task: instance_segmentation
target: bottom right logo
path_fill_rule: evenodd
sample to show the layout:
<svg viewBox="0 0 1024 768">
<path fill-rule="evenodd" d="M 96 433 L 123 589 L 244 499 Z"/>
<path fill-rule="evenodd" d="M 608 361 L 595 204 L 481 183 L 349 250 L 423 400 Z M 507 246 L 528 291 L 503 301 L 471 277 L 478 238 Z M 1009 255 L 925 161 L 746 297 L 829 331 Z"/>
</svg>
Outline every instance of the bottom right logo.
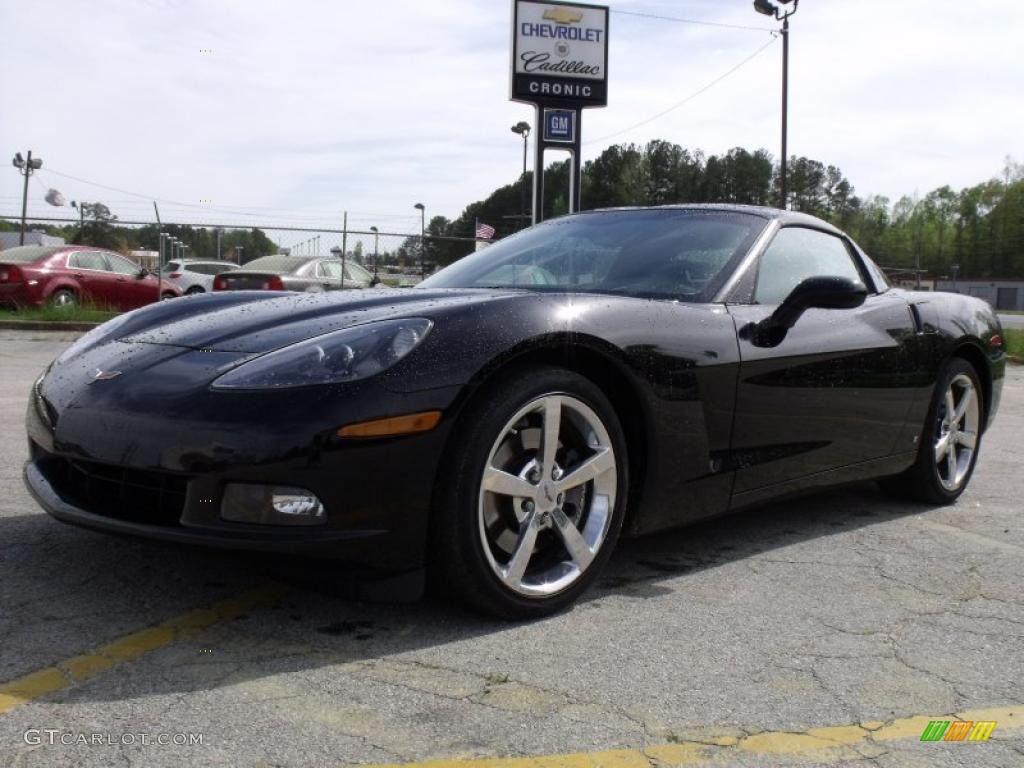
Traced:
<svg viewBox="0 0 1024 768">
<path fill-rule="evenodd" d="M 929 722 L 919 741 L 954 741 L 958 742 L 967 741 L 987 741 L 996 725 L 997 721 L 948 721 L 934 720 Z"/>
</svg>

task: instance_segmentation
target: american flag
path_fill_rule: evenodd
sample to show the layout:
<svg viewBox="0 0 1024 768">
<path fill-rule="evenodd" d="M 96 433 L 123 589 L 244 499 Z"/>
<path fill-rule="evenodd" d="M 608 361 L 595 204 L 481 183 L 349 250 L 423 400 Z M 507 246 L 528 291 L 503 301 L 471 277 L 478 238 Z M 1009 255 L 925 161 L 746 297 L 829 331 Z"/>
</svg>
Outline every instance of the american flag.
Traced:
<svg viewBox="0 0 1024 768">
<path fill-rule="evenodd" d="M 495 236 L 496 232 L 495 228 L 487 224 L 480 222 L 478 222 L 476 226 L 476 238 L 486 240 L 490 240 Z"/>
</svg>

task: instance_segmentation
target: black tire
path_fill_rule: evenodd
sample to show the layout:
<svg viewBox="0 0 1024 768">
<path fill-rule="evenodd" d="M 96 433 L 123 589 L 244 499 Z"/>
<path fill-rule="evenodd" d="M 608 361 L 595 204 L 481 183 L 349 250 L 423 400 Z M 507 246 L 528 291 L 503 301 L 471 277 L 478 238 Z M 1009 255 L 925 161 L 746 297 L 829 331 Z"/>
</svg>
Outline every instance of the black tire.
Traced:
<svg viewBox="0 0 1024 768">
<path fill-rule="evenodd" d="M 171 292 L 163 292 L 160 296 L 160 301 L 165 301 L 177 298 L 177 295 Z"/>
<path fill-rule="evenodd" d="M 985 409 L 984 394 L 976 369 L 963 358 L 953 357 L 947 363 L 940 374 L 919 440 L 918 456 L 914 464 L 902 474 L 878 481 L 882 488 L 893 495 L 910 500 L 939 505 L 951 504 L 960 496 L 969 484 L 980 451 Z M 936 444 L 943 431 L 943 420 L 946 412 L 945 399 L 951 385 L 959 377 L 967 377 L 973 386 L 978 413 L 975 442 L 962 478 L 953 489 L 944 484 L 940 470 Z"/>
<path fill-rule="evenodd" d="M 196 285 L 189 288 L 185 293 L 185 295 L 193 295 L 198 294 L 205 293 L 205 289 L 201 286 Z"/>
<path fill-rule="evenodd" d="M 524 620 L 552 614 L 570 605 L 593 583 L 611 556 L 620 532 L 628 499 L 628 460 L 626 444 L 617 414 L 604 393 L 591 381 L 569 370 L 540 365 L 519 368 L 504 375 L 477 395 L 460 418 L 450 441 L 434 496 L 431 524 L 429 579 L 435 593 L 458 600 L 474 610 L 508 620 Z M 566 587 L 550 595 L 526 596 L 509 587 L 495 572 L 494 551 L 485 552 L 483 476 L 492 452 L 505 436 L 526 433 L 526 429 L 506 431 L 512 419 L 526 407 L 545 397 L 563 400 L 564 421 L 560 421 L 557 460 L 567 464 L 564 474 L 568 478 L 580 463 L 567 453 L 570 434 L 597 433 L 573 428 L 570 422 L 582 412 L 576 409 L 581 402 L 601 423 L 615 466 L 602 469 L 601 480 L 606 490 L 614 479 L 614 504 L 607 504 L 608 496 L 597 496 L 597 479 L 557 495 L 558 512 L 552 510 L 546 521 L 551 530 L 537 534 L 538 547 L 546 541 L 548 550 L 531 548 L 541 565 L 559 548 L 576 563 L 557 528 L 566 521 L 563 509 L 575 513 L 574 525 L 589 530 L 585 523 L 604 500 L 595 520 L 606 520 L 604 538 L 598 541 L 592 559 Z M 531 479 L 537 489 L 550 484 L 542 477 Z M 542 466 L 540 449 L 535 450 L 533 462 Z M 514 498 L 495 497 L 506 500 L 510 509 L 517 509 Z M 543 520 L 542 501 L 537 501 L 537 513 Z M 578 507 L 567 497 L 578 492 Z M 526 451 L 525 437 L 518 438 L 521 448 Z M 519 536 L 528 524 L 520 521 Z M 555 504 L 549 492 L 547 504 Z M 521 420 L 539 417 L 532 413 Z"/>
<path fill-rule="evenodd" d="M 77 295 L 73 290 L 65 288 L 61 288 L 54 291 L 48 298 L 48 302 L 51 307 L 63 309 L 74 309 L 78 304 L 78 299 Z"/>
</svg>

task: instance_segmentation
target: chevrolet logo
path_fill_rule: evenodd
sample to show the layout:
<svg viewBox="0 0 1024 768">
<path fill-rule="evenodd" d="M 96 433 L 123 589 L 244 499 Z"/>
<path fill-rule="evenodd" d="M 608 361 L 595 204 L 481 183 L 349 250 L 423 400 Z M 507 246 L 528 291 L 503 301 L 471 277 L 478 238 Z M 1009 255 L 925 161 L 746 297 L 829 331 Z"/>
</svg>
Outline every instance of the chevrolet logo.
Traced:
<svg viewBox="0 0 1024 768">
<path fill-rule="evenodd" d="M 123 373 L 120 371 L 103 371 L 99 369 L 96 369 L 90 382 L 91 383 L 98 381 L 107 381 L 119 377 Z"/>
<path fill-rule="evenodd" d="M 584 15 L 582 11 L 563 8 L 551 8 L 544 12 L 542 19 L 554 22 L 558 24 L 565 24 L 578 23 L 582 21 Z"/>
</svg>

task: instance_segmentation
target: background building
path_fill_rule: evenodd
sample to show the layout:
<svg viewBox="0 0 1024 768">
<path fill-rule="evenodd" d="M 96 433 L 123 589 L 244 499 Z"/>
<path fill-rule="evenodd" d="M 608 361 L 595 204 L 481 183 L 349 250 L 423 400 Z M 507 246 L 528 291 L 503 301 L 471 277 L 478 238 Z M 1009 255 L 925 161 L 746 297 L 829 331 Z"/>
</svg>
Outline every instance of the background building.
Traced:
<svg viewBox="0 0 1024 768">
<path fill-rule="evenodd" d="M 49 235 L 44 232 L 38 231 L 26 231 L 24 242 L 25 245 L 36 245 L 53 246 L 66 244 L 64 238 Z M 20 233 L 16 231 L 14 232 L 0 232 L 0 250 L 19 246 Z"/>
<path fill-rule="evenodd" d="M 997 310 L 1024 310 L 1024 280 L 955 280 L 942 279 L 936 281 L 935 290 L 960 293 L 984 299 Z"/>
</svg>

